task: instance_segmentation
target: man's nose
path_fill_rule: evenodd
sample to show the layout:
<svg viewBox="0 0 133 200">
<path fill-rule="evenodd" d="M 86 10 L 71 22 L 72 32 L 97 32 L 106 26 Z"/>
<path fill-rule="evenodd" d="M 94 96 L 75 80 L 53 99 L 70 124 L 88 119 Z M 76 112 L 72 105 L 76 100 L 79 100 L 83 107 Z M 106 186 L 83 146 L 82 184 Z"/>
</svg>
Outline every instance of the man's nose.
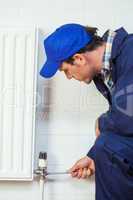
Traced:
<svg viewBox="0 0 133 200">
<path fill-rule="evenodd" d="M 72 79 L 74 77 L 69 73 L 65 73 L 65 74 L 67 78 L 68 79 Z"/>
<path fill-rule="evenodd" d="M 67 74 L 66 76 L 68 80 L 69 78 L 69 80 L 73 78 L 73 77 L 74 76 L 70 75 Z"/>
</svg>

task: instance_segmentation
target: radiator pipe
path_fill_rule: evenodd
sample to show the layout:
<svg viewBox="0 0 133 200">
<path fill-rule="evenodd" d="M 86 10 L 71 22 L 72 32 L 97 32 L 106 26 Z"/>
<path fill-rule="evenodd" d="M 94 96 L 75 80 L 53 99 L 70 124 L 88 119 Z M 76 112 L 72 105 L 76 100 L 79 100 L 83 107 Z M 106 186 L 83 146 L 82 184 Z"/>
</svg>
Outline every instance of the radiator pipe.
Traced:
<svg viewBox="0 0 133 200">
<path fill-rule="evenodd" d="M 38 169 L 40 172 L 40 183 L 39 181 L 40 185 L 40 200 L 43 200 L 44 198 L 44 188 L 45 176 L 47 169 L 47 153 L 45 152 L 40 152 L 39 154 L 38 165 Z"/>
<path fill-rule="evenodd" d="M 37 175 L 39 175 L 45 179 L 47 177 L 45 176 L 54 175 L 62 175 L 69 174 L 71 173 L 67 171 L 59 172 L 48 172 L 47 169 L 47 153 L 45 152 L 40 152 L 39 154 L 38 165 L 38 169 L 37 169 L 33 172 Z"/>
<path fill-rule="evenodd" d="M 46 176 L 53 175 L 62 175 L 69 174 L 69 172 L 68 171 L 60 172 L 47 172 L 47 153 L 45 152 L 40 152 L 39 155 L 38 164 L 38 168 L 35 170 L 34 171 L 35 174 L 39 176 L 40 176 L 40 182 L 39 180 L 40 188 L 40 200 L 43 200 L 44 198 L 44 184 L 46 177 Z"/>
</svg>

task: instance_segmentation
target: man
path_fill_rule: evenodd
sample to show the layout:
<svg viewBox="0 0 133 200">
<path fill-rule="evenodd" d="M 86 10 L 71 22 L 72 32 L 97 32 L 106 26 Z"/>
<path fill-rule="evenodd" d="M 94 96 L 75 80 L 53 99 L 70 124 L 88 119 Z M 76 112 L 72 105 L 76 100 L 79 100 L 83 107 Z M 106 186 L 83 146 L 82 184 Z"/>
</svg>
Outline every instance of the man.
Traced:
<svg viewBox="0 0 133 200">
<path fill-rule="evenodd" d="M 66 77 L 69 79 L 73 78 L 77 80 L 82 81 L 88 84 L 93 80 L 97 88 L 107 100 L 109 104 L 109 110 L 98 118 L 96 124 L 96 133 L 97 137 L 95 143 L 86 156 L 77 161 L 73 167 L 69 171 L 73 177 L 84 178 L 91 175 L 95 172 L 96 192 L 96 200 L 133 200 L 133 35 L 126 32 L 124 28 L 121 28 L 115 31 L 107 30 L 103 37 L 97 36 L 97 28 L 85 27 L 79 24 L 67 24 L 60 27 L 47 38 L 44 40 L 44 44 L 47 57 L 47 60 L 40 72 L 41 75 L 46 78 L 50 78 L 59 70 L 65 73 Z"/>
</svg>

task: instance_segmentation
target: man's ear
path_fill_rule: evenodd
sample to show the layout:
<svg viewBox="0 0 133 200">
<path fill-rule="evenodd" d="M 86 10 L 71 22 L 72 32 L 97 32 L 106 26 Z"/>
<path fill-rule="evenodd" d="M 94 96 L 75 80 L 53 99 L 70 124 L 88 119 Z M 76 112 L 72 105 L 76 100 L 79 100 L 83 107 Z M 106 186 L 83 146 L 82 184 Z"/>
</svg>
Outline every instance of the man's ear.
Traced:
<svg viewBox="0 0 133 200">
<path fill-rule="evenodd" d="M 77 65 L 84 65 L 86 61 L 85 58 L 85 56 L 83 54 L 77 53 L 74 55 L 73 54 L 74 64 Z"/>
</svg>

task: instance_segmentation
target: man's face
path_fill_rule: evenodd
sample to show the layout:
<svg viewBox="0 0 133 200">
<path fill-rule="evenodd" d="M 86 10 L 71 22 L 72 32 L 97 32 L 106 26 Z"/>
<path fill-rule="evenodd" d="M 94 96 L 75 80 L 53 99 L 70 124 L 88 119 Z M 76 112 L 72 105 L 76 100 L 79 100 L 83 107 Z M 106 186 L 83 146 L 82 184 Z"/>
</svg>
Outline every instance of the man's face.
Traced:
<svg viewBox="0 0 133 200">
<path fill-rule="evenodd" d="M 100 73 L 102 67 L 103 61 L 103 56 L 105 48 L 104 44 L 103 46 L 99 47 L 95 50 L 88 52 L 80 54 L 78 54 L 78 53 L 73 56 L 74 61 L 73 64 L 70 64 L 64 61 L 61 66 L 59 70 L 64 72 L 67 78 L 70 79 L 74 78 L 75 79 L 79 81 L 84 81 L 82 82 L 90 83 L 96 74 Z"/>
</svg>

